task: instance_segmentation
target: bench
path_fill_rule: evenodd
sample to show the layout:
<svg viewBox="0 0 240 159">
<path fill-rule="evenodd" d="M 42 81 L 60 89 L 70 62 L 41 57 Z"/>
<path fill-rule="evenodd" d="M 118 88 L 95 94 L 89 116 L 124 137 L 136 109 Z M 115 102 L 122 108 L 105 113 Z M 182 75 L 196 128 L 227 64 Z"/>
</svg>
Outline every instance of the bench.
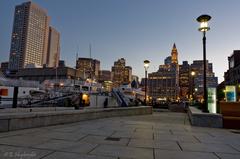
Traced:
<svg viewBox="0 0 240 159">
<path fill-rule="evenodd" d="M 223 127 L 225 128 L 236 129 L 240 129 L 240 102 L 220 102 L 220 111 L 223 117 Z"/>
</svg>

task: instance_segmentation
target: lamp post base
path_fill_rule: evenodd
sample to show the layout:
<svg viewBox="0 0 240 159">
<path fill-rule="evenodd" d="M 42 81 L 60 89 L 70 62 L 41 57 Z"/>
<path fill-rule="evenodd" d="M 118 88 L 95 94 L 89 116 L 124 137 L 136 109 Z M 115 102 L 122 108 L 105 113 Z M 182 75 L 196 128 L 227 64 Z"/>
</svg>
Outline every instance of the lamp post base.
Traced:
<svg viewBox="0 0 240 159">
<path fill-rule="evenodd" d="M 209 112 L 208 110 L 202 110 L 202 112 L 206 113 L 210 113 Z"/>
<path fill-rule="evenodd" d="M 203 103 L 202 108 L 202 112 L 209 113 L 209 111 L 207 107 L 207 104 L 205 103 Z"/>
</svg>

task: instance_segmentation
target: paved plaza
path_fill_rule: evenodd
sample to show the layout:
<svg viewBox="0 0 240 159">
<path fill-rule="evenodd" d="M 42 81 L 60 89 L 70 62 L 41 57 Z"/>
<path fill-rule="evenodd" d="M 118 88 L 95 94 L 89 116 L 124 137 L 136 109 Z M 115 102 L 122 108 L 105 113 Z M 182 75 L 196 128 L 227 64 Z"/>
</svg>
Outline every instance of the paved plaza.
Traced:
<svg viewBox="0 0 240 159">
<path fill-rule="evenodd" d="M 191 127 L 189 123 L 187 115 L 183 113 L 163 112 L 156 112 L 151 115 L 107 118 L 87 121 L 69 124 L 29 129 L 0 133 L 0 159 L 10 158 L 33 159 L 31 158 L 52 159 L 128 159 L 132 158 L 141 159 L 202 159 L 240 159 L 240 134 L 234 133 L 230 130 L 209 128 Z"/>
</svg>

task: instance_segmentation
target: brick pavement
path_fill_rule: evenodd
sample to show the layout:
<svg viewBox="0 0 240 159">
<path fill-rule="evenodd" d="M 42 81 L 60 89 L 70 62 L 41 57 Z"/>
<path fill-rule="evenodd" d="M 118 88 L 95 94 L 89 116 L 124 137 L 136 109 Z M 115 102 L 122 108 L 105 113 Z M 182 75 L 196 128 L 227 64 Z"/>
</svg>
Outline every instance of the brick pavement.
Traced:
<svg viewBox="0 0 240 159">
<path fill-rule="evenodd" d="M 0 159 L 14 158 L 29 159 L 35 158 L 44 159 L 119 159 L 127 159 L 131 158 L 142 159 L 177 159 L 181 158 L 188 159 L 240 159 L 240 134 L 232 133 L 230 130 L 209 128 L 194 127 L 190 126 L 187 116 L 183 113 L 163 112 L 156 112 L 150 115 L 108 118 L 87 121 L 69 124 L 29 129 L 0 133 Z"/>
</svg>

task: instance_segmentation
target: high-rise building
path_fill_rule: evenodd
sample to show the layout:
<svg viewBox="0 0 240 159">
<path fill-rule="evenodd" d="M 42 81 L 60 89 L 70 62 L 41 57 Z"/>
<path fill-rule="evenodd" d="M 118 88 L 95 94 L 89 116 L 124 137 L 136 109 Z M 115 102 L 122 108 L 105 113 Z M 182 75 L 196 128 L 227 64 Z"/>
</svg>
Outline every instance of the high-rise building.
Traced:
<svg viewBox="0 0 240 159">
<path fill-rule="evenodd" d="M 180 98 L 183 99 L 189 98 L 189 94 L 191 91 L 190 84 L 191 86 L 190 65 L 189 66 L 188 61 L 183 61 L 182 65 L 179 65 L 179 80 L 180 94 Z"/>
<path fill-rule="evenodd" d="M 204 61 L 202 60 L 196 60 L 191 64 L 190 69 L 191 72 L 195 72 L 195 76 L 193 78 L 193 88 L 194 86 L 193 92 L 194 98 L 198 100 L 202 100 L 203 98 L 203 71 Z M 213 71 L 213 67 L 211 62 L 210 64 L 207 59 L 206 63 L 207 63 L 206 75 L 207 79 L 206 84 L 207 84 L 207 88 L 210 87 L 217 88 L 218 84 L 218 79 L 215 75 Z"/>
<path fill-rule="evenodd" d="M 124 79 L 125 63 L 126 63 L 124 58 L 121 58 L 114 62 L 114 66 L 112 67 L 113 83 L 114 87 L 117 87 L 121 85 L 122 84 L 123 84 Z"/>
<path fill-rule="evenodd" d="M 114 87 L 118 87 L 123 84 L 129 84 L 131 82 L 132 74 L 132 68 L 130 66 L 126 66 L 126 62 L 124 58 L 121 58 L 114 62 L 114 66 L 112 68 L 113 81 L 113 85 Z"/>
<path fill-rule="evenodd" d="M 31 2 L 25 2 L 15 7 L 14 20 L 11 40 L 11 44 L 9 62 L 9 70 L 17 70 L 23 68 L 29 64 L 34 64 L 42 66 L 42 65 L 47 63 L 47 51 L 48 45 L 49 23 L 49 16 L 47 15 L 47 11 L 41 8 L 37 5 L 30 1 Z"/>
<path fill-rule="evenodd" d="M 101 70 L 100 69 L 99 74 L 98 82 L 102 84 L 104 91 L 109 92 L 111 92 L 113 84 L 112 79 L 112 72 L 109 70 Z"/>
<path fill-rule="evenodd" d="M 166 58 L 164 62 L 165 62 L 165 64 L 159 66 L 159 70 L 157 72 L 149 73 L 148 76 L 148 81 L 147 86 L 148 84 L 147 91 L 149 96 L 153 99 L 161 99 L 174 100 L 178 99 L 179 95 L 179 71 L 178 58 L 178 54 L 177 49 L 175 44 L 174 44 L 172 49 L 171 56 Z"/>
<path fill-rule="evenodd" d="M 96 78 L 97 80 L 99 76 L 100 65 L 100 61 L 95 59 L 93 61 L 93 65 L 94 71 L 93 69 L 94 72 L 94 74 Z"/>
<path fill-rule="evenodd" d="M 99 76 L 98 81 L 101 83 L 105 81 L 112 81 L 112 74 L 110 70 L 100 70 L 99 72 Z"/>
<path fill-rule="evenodd" d="M 240 83 L 240 50 L 234 50 L 231 56 L 229 58 L 228 56 L 228 61 L 229 67 L 227 71 L 227 72 L 224 73 L 225 84 L 228 85 L 239 85 Z"/>
<path fill-rule="evenodd" d="M 128 83 L 132 81 L 132 67 L 128 66 L 126 66 L 124 72 L 124 83 Z"/>
<path fill-rule="evenodd" d="M 47 63 L 46 61 L 47 67 L 58 67 L 58 64 L 60 56 L 60 33 L 54 28 L 50 26 L 49 29 L 48 47 L 47 56 Z"/>
<path fill-rule="evenodd" d="M 5 76 L 7 74 L 8 66 L 9 62 L 2 62 L 1 64 L 1 68 L 0 69 Z"/>
<path fill-rule="evenodd" d="M 89 58 L 78 58 L 76 62 L 76 68 L 82 72 L 83 77 L 81 78 L 86 79 L 88 78 L 94 80 L 92 79 L 96 79 L 96 81 L 99 77 L 100 65 L 100 61 L 95 59 Z"/>
</svg>

